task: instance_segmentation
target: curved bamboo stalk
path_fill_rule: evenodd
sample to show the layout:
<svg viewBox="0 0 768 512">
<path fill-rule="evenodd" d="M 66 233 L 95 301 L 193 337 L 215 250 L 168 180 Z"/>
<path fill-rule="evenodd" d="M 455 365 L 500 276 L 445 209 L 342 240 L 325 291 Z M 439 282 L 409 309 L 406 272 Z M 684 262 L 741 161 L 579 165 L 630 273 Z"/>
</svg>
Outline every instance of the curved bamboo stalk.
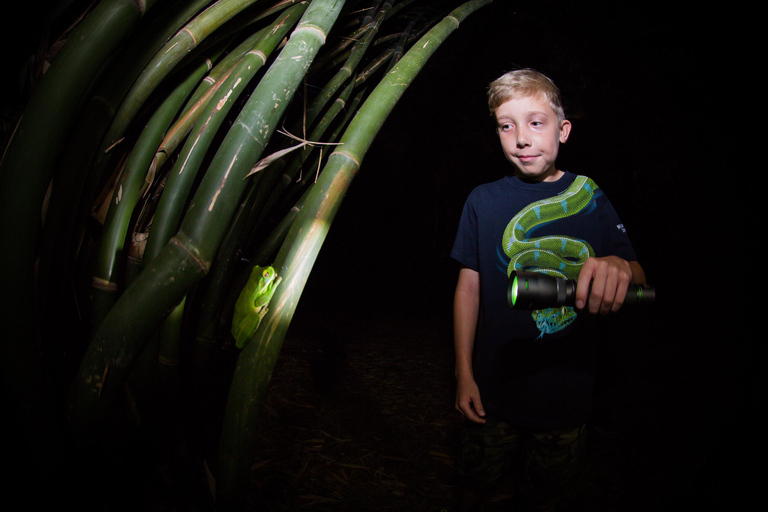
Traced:
<svg viewBox="0 0 768 512">
<path fill-rule="evenodd" d="M 72 268 L 78 252 L 77 239 L 84 219 L 90 209 L 93 192 L 99 184 L 89 183 L 86 178 L 99 146 L 115 112 L 130 86 L 158 49 L 210 0 L 175 0 L 171 2 L 164 2 L 147 13 L 123 49 L 112 58 L 109 65 L 83 110 L 56 166 L 41 242 L 40 271 L 41 315 L 48 321 L 43 324 L 58 325 L 68 308 L 62 308 L 63 299 L 73 272 Z"/>
<path fill-rule="evenodd" d="M 151 94 L 176 66 L 218 28 L 258 0 L 218 0 L 188 23 L 183 29 L 176 33 L 153 58 L 134 83 L 112 119 L 112 123 L 103 140 L 92 172 L 96 176 L 89 179 L 97 179 L 109 160 L 110 149 L 120 141 L 129 125 Z"/>
<path fill-rule="evenodd" d="M 79 25 L 53 62 L 31 98 L 0 163 L 0 214 L 4 227 L 0 240 L 6 250 L 0 251 L 0 295 L 3 305 L 0 320 L 5 329 L 0 346 L 1 372 L 15 411 L 20 417 L 35 449 L 46 444 L 50 429 L 56 428 L 57 424 L 50 416 L 52 409 L 47 406 L 46 397 L 38 393 L 44 381 L 37 367 L 33 351 L 38 332 L 34 306 L 34 269 L 43 200 L 49 185 L 56 157 L 96 77 L 106 61 L 127 36 L 144 13 L 137 3 L 129 0 L 105 0 L 98 5 Z M 62 446 L 48 446 L 37 453 L 44 459 L 57 453 Z M 149 9 L 156 1 L 149 0 L 141 5 Z"/>
<path fill-rule="evenodd" d="M 306 4 L 300 3 L 287 9 L 276 21 L 273 25 L 253 36 L 246 41 L 251 46 L 236 69 L 227 78 L 221 88 L 202 114 L 193 131 L 195 135 L 186 142 L 180 156 L 172 170 L 153 222 L 145 254 L 145 261 L 150 261 L 156 257 L 162 248 L 178 229 L 183 210 L 200 165 L 215 135 L 234 104 L 248 84 L 264 65 L 269 57 L 290 29 L 295 25 L 306 10 Z M 179 341 L 167 339 L 160 342 L 161 355 L 166 352 L 177 352 L 173 345 Z M 181 315 L 174 315 L 169 321 L 177 321 L 181 319 Z M 179 329 L 165 329 L 166 332 L 179 332 Z"/>
<path fill-rule="evenodd" d="M 225 55 L 191 97 L 188 104 L 183 109 L 184 113 L 170 130 L 158 149 L 158 165 L 174 151 L 178 145 L 192 129 L 198 119 L 203 112 L 210 98 L 218 89 L 226 79 L 238 66 L 242 66 L 241 62 L 248 52 L 262 52 L 264 59 L 270 55 L 281 39 L 280 35 L 284 35 L 287 30 L 281 29 L 286 19 L 291 19 L 295 16 L 283 14 L 274 24 L 264 27 L 247 38 L 233 50 Z M 254 19 L 242 24 L 247 25 L 296 4 L 300 0 L 282 0 L 282 1 L 260 12 Z M 306 7 L 305 3 L 296 6 L 302 13 Z M 261 63 L 255 63 L 257 71 L 265 63 L 263 58 Z M 262 39 L 266 40 L 254 48 L 254 45 Z M 237 35 L 238 30 L 230 30 Z M 224 36 L 229 38 L 229 33 Z"/>
<path fill-rule="evenodd" d="M 273 264 L 283 278 L 270 303 L 270 309 L 254 336 L 241 352 L 232 381 L 219 448 L 219 475 L 216 488 L 221 489 L 220 499 L 225 502 L 237 502 L 244 494 L 258 413 L 287 330 L 313 264 L 343 198 L 376 134 L 402 94 L 428 59 L 446 38 L 468 15 L 492 0 L 473 0 L 457 8 L 420 39 L 373 91 L 354 118 L 342 138 L 343 145 L 333 153 L 307 198 L 304 207 L 295 220 Z"/>
<path fill-rule="evenodd" d="M 328 82 L 320 93 L 315 98 L 307 109 L 306 120 L 307 125 L 311 125 L 315 118 L 335 94 L 338 89 L 351 77 L 366 51 L 373 41 L 383 21 L 386 17 L 392 6 L 392 1 L 386 0 L 374 17 L 366 20 L 366 28 L 360 40 L 356 41 L 353 46 L 349 55 L 344 64 Z"/>
<path fill-rule="evenodd" d="M 287 10 L 276 23 L 272 31 L 257 40 L 252 48 L 243 58 L 237 69 L 229 75 L 215 96 L 205 109 L 192 131 L 194 135 L 186 141 L 179 157 L 171 172 L 155 216 L 145 252 L 145 261 L 153 260 L 178 229 L 181 220 L 183 209 L 200 165 L 217 131 L 226 117 L 235 101 L 245 89 L 245 87 L 264 65 L 269 57 L 286 34 L 306 11 L 306 4 L 298 4 Z"/>
<path fill-rule="evenodd" d="M 248 51 L 271 27 L 265 27 L 249 37 L 230 52 L 226 54 L 201 83 L 182 110 L 182 113 L 169 129 L 165 137 L 158 147 L 153 163 L 154 169 L 160 169 L 168 158 L 191 131 L 199 118 L 205 110 L 211 99 L 234 70 Z"/>
<path fill-rule="evenodd" d="M 130 372 L 139 354 L 163 317 L 174 308 L 190 289 L 206 273 L 245 186 L 243 178 L 255 163 L 312 60 L 322 45 L 344 2 L 337 0 L 313 0 L 282 51 L 262 79 L 217 152 L 208 171 L 205 175 L 178 232 L 154 260 L 150 262 L 112 308 L 95 334 L 72 385 L 68 406 L 74 430 L 86 434 L 101 424 Z M 282 93 L 275 97 L 275 91 Z"/>
<path fill-rule="evenodd" d="M 153 222 L 144 257 L 145 263 L 154 259 L 178 228 L 184 206 L 203 157 L 207 152 L 215 134 L 229 112 L 231 107 L 251 80 L 259 71 L 287 33 L 298 21 L 306 9 L 306 4 L 300 3 L 289 8 L 269 27 L 248 38 L 245 42 L 249 50 L 243 57 L 237 67 L 224 81 L 221 92 L 217 91 L 212 101 L 204 110 L 193 131 L 197 135 L 185 143 L 181 156 L 172 170 Z M 178 353 L 180 340 L 177 335 L 182 331 L 179 325 L 173 327 L 167 324 L 183 321 L 183 316 L 180 311 L 164 320 L 159 343 L 159 359 L 166 362 L 175 361 Z M 166 141 L 160 146 L 166 151 L 170 145 Z M 182 301 L 177 310 L 183 309 L 186 301 Z"/>
<path fill-rule="evenodd" d="M 128 157 L 120 179 L 113 194 L 101 238 L 100 248 L 96 258 L 93 278 L 91 326 L 95 329 L 109 310 L 119 294 L 118 274 L 124 255 L 124 246 L 131 218 L 142 192 L 158 146 L 163 139 L 167 130 L 192 92 L 210 69 L 212 62 L 208 59 L 202 59 L 201 63 L 194 67 L 188 75 L 165 99 L 149 121 Z M 223 47 L 217 53 L 223 52 Z M 218 54 L 211 58 L 216 59 Z"/>
<path fill-rule="evenodd" d="M 225 302 L 225 297 L 231 288 L 230 280 L 241 251 L 248 251 L 247 242 L 261 227 L 272 210 L 283 190 L 290 183 L 302 164 L 308 156 L 313 146 L 312 142 L 297 150 L 299 154 L 290 159 L 287 166 L 281 161 L 273 164 L 266 170 L 260 172 L 258 186 L 247 196 L 217 254 L 216 260 L 207 279 L 207 285 L 202 293 L 203 297 L 197 324 L 196 338 L 202 342 L 209 342 L 213 340 Z M 309 141 L 320 141 L 324 132 L 344 105 L 345 101 L 351 93 L 354 83 L 350 83 L 312 132 Z"/>
</svg>

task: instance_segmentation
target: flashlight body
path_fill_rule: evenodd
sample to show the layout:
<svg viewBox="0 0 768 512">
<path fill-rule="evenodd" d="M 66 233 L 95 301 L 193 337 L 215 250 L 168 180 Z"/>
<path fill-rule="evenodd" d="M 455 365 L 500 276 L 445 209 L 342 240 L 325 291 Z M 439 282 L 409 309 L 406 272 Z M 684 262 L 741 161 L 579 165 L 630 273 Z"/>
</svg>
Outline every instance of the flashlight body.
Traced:
<svg viewBox="0 0 768 512">
<path fill-rule="evenodd" d="M 577 281 L 538 272 L 513 271 L 510 276 L 507 291 L 507 298 L 509 307 L 515 309 L 541 309 L 575 305 Z M 624 305 L 651 304 L 655 299 L 655 291 L 652 286 L 632 284 L 628 287 Z"/>
</svg>

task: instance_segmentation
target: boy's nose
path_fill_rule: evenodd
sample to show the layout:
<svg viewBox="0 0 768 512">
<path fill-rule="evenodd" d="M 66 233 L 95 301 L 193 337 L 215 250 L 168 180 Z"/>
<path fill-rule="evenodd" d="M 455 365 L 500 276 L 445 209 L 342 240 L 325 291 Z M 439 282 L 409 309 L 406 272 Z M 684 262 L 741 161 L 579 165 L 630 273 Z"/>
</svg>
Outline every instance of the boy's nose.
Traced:
<svg viewBox="0 0 768 512">
<path fill-rule="evenodd" d="M 518 147 L 522 147 L 529 146 L 530 144 L 530 139 L 527 134 L 524 130 L 518 130 L 516 139 L 516 143 Z"/>
</svg>

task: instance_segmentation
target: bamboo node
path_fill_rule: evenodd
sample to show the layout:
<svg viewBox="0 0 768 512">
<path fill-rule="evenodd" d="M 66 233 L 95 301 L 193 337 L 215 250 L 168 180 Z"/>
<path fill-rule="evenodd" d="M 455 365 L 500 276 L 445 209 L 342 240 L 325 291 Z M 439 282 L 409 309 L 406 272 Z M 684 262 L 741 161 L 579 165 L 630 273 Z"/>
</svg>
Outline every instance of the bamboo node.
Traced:
<svg viewBox="0 0 768 512">
<path fill-rule="evenodd" d="M 117 284 L 106 279 L 101 278 L 95 275 L 92 279 L 92 284 L 94 288 L 105 291 L 110 292 L 114 292 L 118 290 L 118 286 Z"/>
</svg>

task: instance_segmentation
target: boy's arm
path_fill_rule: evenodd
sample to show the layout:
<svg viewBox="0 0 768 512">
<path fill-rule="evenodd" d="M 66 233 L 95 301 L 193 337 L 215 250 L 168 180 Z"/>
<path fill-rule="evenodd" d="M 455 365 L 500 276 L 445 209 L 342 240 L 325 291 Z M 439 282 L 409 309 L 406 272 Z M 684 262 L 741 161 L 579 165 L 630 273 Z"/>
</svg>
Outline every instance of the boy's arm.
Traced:
<svg viewBox="0 0 768 512">
<path fill-rule="evenodd" d="M 456 365 L 455 369 L 457 382 L 456 408 L 465 418 L 478 423 L 484 423 L 485 413 L 483 409 L 478 387 L 473 376 L 472 361 L 475 333 L 478 319 L 480 298 L 480 281 L 478 272 L 465 267 L 460 272 L 454 298 L 454 337 Z"/>
<path fill-rule="evenodd" d="M 627 261 L 616 256 L 608 256 L 600 258 L 588 258 L 583 265 L 578 278 L 576 296 L 576 307 L 582 310 L 587 303 L 589 312 L 605 314 L 618 311 L 621 307 L 626 297 L 627 289 L 630 283 L 645 284 L 646 278 L 641 265 L 636 261 Z"/>
</svg>

